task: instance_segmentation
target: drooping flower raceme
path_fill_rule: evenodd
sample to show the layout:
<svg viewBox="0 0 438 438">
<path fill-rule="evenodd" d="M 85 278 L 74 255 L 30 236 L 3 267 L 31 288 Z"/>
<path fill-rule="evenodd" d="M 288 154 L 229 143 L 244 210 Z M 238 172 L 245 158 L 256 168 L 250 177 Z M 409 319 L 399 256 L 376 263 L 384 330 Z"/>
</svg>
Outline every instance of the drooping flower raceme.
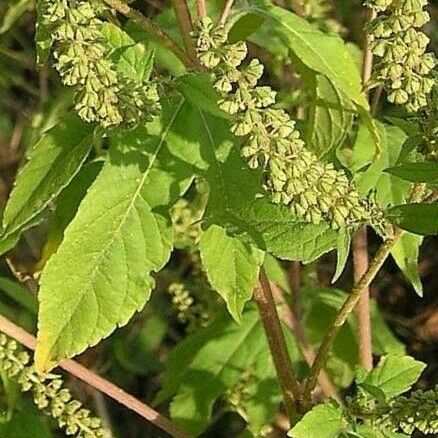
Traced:
<svg viewBox="0 0 438 438">
<path fill-rule="evenodd" d="M 247 46 L 243 41 L 232 44 L 227 42 L 227 33 L 225 27 L 215 27 L 210 18 L 204 18 L 199 25 L 197 48 L 200 62 L 214 74 L 214 87 L 221 93 L 220 108 L 232 116 L 231 130 L 237 136 L 242 138 L 243 145 L 241 153 L 251 168 L 262 167 L 265 171 L 265 186 L 272 196 L 273 202 L 288 206 L 295 214 L 309 222 L 317 224 L 324 220 L 330 223 L 333 228 L 350 227 L 374 220 L 381 222 L 381 216 L 375 207 L 368 201 L 361 199 L 354 185 L 348 179 L 344 171 L 338 170 L 330 163 L 323 163 L 310 151 L 306 147 L 295 127 L 295 123 L 285 111 L 274 107 L 276 93 L 269 87 L 256 85 L 263 74 L 263 67 L 256 58 L 245 65 L 241 65 L 247 55 Z"/>
<path fill-rule="evenodd" d="M 374 73 L 371 83 L 378 83 L 383 85 L 388 94 L 388 100 L 393 103 L 405 105 L 409 112 L 414 112 L 427 105 L 427 98 L 433 87 L 435 82 L 431 72 L 436 65 L 436 59 L 433 53 L 426 53 L 426 49 L 430 39 L 418 29 L 428 22 L 430 18 L 428 13 L 423 9 L 427 4 L 427 0 L 366 0 L 365 5 L 377 12 L 377 17 L 370 22 L 368 28 L 372 41 L 371 50 L 378 60 L 375 64 Z"/>
<path fill-rule="evenodd" d="M 158 99 L 156 84 L 149 82 L 140 84 L 122 76 L 110 58 L 108 48 L 105 44 L 102 32 L 103 21 L 99 17 L 99 5 L 89 1 L 57 0 L 52 1 L 44 0 L 44 18 L 50 25 L 53 42 L 53 55 L 55 59 L 54 65 L 59 73 L 64 84 L 76 87 L 75 108 L 82 119 L 89 122 L 96 122 L 105 127 L 121 125 L 133 126 L 156 110 Z"/>
</svg>

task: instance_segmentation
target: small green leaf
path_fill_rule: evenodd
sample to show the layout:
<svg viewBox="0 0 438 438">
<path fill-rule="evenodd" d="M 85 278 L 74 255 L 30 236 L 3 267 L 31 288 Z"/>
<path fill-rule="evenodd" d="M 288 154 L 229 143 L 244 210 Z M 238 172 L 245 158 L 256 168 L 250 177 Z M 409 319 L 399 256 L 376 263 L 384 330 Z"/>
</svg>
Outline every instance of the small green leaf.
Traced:
<svg viewBox="0 0 438 438">
<path fill-rule="evenodd" d="M 438 234 L 438 203 L 428 204 L 430 203 L 417 203 L 413 204 L 397 205 L 387 210 L 385 214 L 388 219 L 394 224 L 403 229 L 415 234 L 422 235 L 433 235 Z"/>
<path fill-rule="evenodd" d="M 106 22 L 102 27 L 102 33 L 105 38 L 107 43 L 112 48 L 112 58 L 117 64 L 118 71 L 123 74 L 126 78 L 138 83 L 142 83 L 148 80 L 153 67 L 154 52 L 149 46 L 145 46 L 143 42 L 136 43 L 129 35 L 118 26 Z"/>
<path fill-rule="evenodd" d="M 32 314 L 36 315 L 38 307 L 37 298 L 27 290 L 24 286 L 17 282 L 5 277 L 0 277 L 0 289 L 4 294 L 8 295 L 11 299 L 15 301 Z"/>
<path fill-rule="evenodd" d="M 59 124 L 42 137 L 30 152 L 29 160 L 19 172 L 3 215 L 3 226 L 2 241 L 14 234 L 23 230 L 68 184 L 79 170 L 87 157 L 93 142 L 92 133 L 93 127 L 83 122 L 76 115 L 69 115 Z"/>
<path fill-rule="evenodd" d="M 397 177 L 410 182 L 417 182 L 434 184 L 438 184 L 438 162 L 434 162 L 426 162 L 408 163 L 398 166 L 385 169 L 385 172 L 389 173 Z"/>
<path fill-rule="evenodd" d="M 15 413 L 9 422 L 5 423 L 0 430 L 0 438 L 21 438 L 25 437 L 40 438 L 51 438 L 52 434 L 42 418 L 35 412 L 30 412 L 27 410 Z"/>
<path fill-rule="evenodd" d="M 349 230 L 343 229 L 338 233 L 337 246 L 337 261 L 335 273 L 333 277 L 331 282 L 333 283 L 337 281 L 344 270 L 345 266 L 347 262 L 350 249 L 351 239 L 351 234 Z"/>
<path fill-rule="evenodd" d="M 237 238 L 229 236 L 223 228 L 216 225 L 211 225 L 202 235 L 200 243 L 200 249 L 203 266 L 206 272 L 209 281 L 213 288 L 222 296 L 226 303 L 229 311 L 233 317 L 237 322 L 241 322 L 241 315 L 245 304 L 251 297 L 258 278 L 259 269 L 263 262 L 264 257 L 264 253 L 255 247 L 243 242 Z"/>
<path fill-rule="evenodd" d="M 346 138 L 350 129 L 352 126 L 355 112 L 348 98 L 336 88 L 331 83 L 325 76 L 320 75 L 316 75 L 314 83 L 312 87 L 313 97 L 308 113 L 305 138 L 308 146 L 318 157 L 326 159 L 332 159 L 336 151 L 342 144 Z"/>
<path fill-rule="evenodd" d="M 2 23 L 0 27 L 0 34 L 4 33 L 11 29 L 12 27 L 22 16 L 25 13 L 32 3 L 32 0 L 14 0 L 10 2 L 10 4 L 3 18 Z"/>
<path fill-rule="evenodd" d="M 312 437 L 325 438 L 336 438 L 339 432 L 343 430 L 347 424 L 346 420 L 344 419 L 340 408 L 332 404 L 325 403 L 316 406 L 309 412 L 288 432 L 288 436 L 294 438 L 308 438 Z"/>
<path fill-rule="evenodd" d="M 423 296 L 423 290 L 419 274 L 418 262 L 419 252 L 419 248 L 422 244 L 423 238 L 420 236 L 408 233 L 405 233 L 400 237 L 391 250 L 391 254 L 399 267 L 406 277 L 406 278 L 410 280 L 415 290 L 419 296 Z"/>
<path fill-rule="evenodd" d="M 229 32 L 228 38 L 231 43 L 234 43 L 238 41 L 244 40 L 250 35 L 258 29 L 264 22 L 264 18 L 259 15 L 253 13 L 249 13 L 244 15 L 235 22 L 231 28 Z"/>
<path fill-rule="evenodd" d="M 413 384 L 417 381 L 425 367 L 425 364 L 408 356 L 389 355 L 382 358 L 377 366 L 373 370 L 369 372 L 363 382 L 380 388 L 384 393 L 387 398 L 391 398 L 401 394 L 410 389 Z"/>
</svg>

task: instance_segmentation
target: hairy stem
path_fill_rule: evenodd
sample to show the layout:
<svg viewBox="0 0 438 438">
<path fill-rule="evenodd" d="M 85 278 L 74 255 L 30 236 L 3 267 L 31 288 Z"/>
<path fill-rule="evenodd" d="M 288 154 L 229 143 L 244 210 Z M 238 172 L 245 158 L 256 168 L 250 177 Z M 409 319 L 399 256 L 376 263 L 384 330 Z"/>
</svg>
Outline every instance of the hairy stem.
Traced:
<svg viewBox="0 0 438 438">
<path fill-rule="evenodd" d="M 305 386 L 303 397 L 304 408 L 309 409 L 311 405 L 311 394 L 316 385 L 319 374 L 324 365 L 333 342 L 341 328 L 357 304 L 363 292 L 370 285 L 385 261 L 393 247 L 403 232 L 402 230 L 397 230 L 392 237 L 387 239 L 381 246 L 372 260 L 366 272 L 356 284 L 342 306 L 336 314 L 331 324 L 326 332 L 318 351 Z"/>
<path fill-rule="evenodd" d="M 197 10 L 198 16 L 200 19 L 204 18 L 207 14 L 206 5 L 205 0 L 197 0 Z"/>
<path fill-rule="evenodd" d="M 298 381 L 294 373 L 292 364 L 287 347 L 270 285 L 263 267 L 260 271 L 259 283 L 254 292 L 254 298 L 257 303 L 261 319 L 266 335 L 277 374 L 283 395 L 283 398 L 287 413 L 292 424 L 293 424 L 300 409 L 300 390 Z"/>
<path fill-rule="evenodd" d="M 184 45 L 187 53 L 193 64 L 197 64 L 197 56 L 196 51 L 191 34 L 193 31 L 193 25 L 189 9 L 186 0 L 171 0 L 172 6 L 174 10 L 181 33 Z"/>
<path fill-rule="evenodd" d="M 227 0 L 225 4 L 220 17 L 219 22 L 220 25 L 224 25 L 226 22 L 229 15 L 231 11 L 232 5 L 233 7 L 234 0 Z"/>
<path fill-rule="evenodd" d="M 122 1 L 120 0 L 102 0 L 109 6 L 121 14 L 132 20 L 144 28 L 164 46 L 175 54 L 186 67 L 193 67 L 193 61 L 171 37 L 152 21 Z"/>
<path fill-rule="evenodd" d="M 372 350 L 372 338 L 370 312 L 370 291 L 368 286 L 363 289 L 359 298 L 356 310 L 356 314 L 358 329 L 359 362 L 367 371 L 371 370 L 373 365 Z M 369 264 L 368 255 L 367 232 L 366 227 L 362 227 L 355 234 L 352 241 L 352 247 L 354 267 L 354 282 L 358 283 L 367 270 Z"/>
<path fill-rule="evenodd" d="M 58 365 L 63 369 L 73 376 L 77 378 L 126 407 L 130 410 L 138 414 L 175 438 L 189 438 L 188 434 L 181 430 L 176 425 L 149 406 L 143 403 L 109 381 L 99 376 L 73 360 L 67 360 Z M 36 345 L 36 339 L 30 334 L 6 318 L 0 315 L 0 331 L 17 341 L 29 349 L 34 350 Z"/>
</svg>

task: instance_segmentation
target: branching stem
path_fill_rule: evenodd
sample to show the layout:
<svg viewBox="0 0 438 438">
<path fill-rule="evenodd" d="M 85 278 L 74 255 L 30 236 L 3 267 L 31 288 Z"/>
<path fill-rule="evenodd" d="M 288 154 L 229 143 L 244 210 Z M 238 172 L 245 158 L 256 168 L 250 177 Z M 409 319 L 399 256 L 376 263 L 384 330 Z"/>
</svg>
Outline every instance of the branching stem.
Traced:
<svg viewBox="0 0 438 438">
<path fill-rule="evenodd" d="M 205 17 L 207 15 L 206 4 L 205 0 L 197 0 L 197 8 L 198 18 L 201 19 Z"/>
<path fill-rule="evenodd" d="M 142 402 L 107 380 L 99 376 L 73 360 L 67 360 L 58 365 L 63 369 L 73 376 L 81 380 L 102 393 L 108 396 L 152 423 L 159 428 L 176 438 L 187 438 L 190 436 L 180 429 L 176 425 L 149 406 Z M 34 350 L 36 345 L 36 339 L 30 334 L 6 318 L 0 315 L 0 331 L 17 341 L 29 349 Z"/>
<path fill-rule="evenodd" d="M 270 285 L 263 267 L 260 271 L 259 283 L 254 292 L 254 298 L 257 303 L 261 319 L 266 335 L 273 360 L 283 395 L 283 398 L 287 413 L 292 424 L 293 424 L 300 409 L 300 390 L 298 381 L 294 373 L 292 364 L 287 347 Z"/>
<path fill-rule="evenodd" d="M 222 11 L 219 21 L 219 24 L 223 26 L 226 22 L 229 15 L 231 11 L 232 5 L 233 7 L 234 0 L 227 0 Z"/>
</svg>

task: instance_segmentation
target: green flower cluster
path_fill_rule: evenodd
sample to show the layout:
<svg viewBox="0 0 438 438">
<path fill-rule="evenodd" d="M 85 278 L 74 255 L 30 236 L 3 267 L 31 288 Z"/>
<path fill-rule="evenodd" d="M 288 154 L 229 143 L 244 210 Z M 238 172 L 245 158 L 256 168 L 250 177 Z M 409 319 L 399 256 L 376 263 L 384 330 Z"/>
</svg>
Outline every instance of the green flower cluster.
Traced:
<svg viewBox="0 0 438 438">
<path fill-rule="evenodd" d="M 206 327 L 210 321 L 210 316 L 203 305 L 200 303 L 196 303 L 190 292 L 183 283 L 176 282 L 170 284 L 168 291 L 172 298 L 172 304 L 177 312 L 177 317 L 180 322 L 187 325 L 187 331 L 191 332 L 200 327 Z"/>
<path fill-rule="evenodd" d="M 382 84 L 388 93 L 388 100 L 393 103 L 406 105 L 408 112 L 415 112 L 427 105 L 427 97 L 435 83 L 431 73 L 436 65 L 436 59 L 433 53 L 426 53 L 426 48 L 430 39 L 422 32 L 417 29 L 429 21 L 429 14 L 423 10 L 428 0 L 366 0 L 365 5 L 377 12 L 377 17 L 370 22 L 368 28 L 372 41 L 371 47 L 373 54 L 381 59 L 375 64 L 375 71 L 372 82 Z"/>
<path fill-rule="evenodd" d="M 100 418 L 90 416 L 90 411 L 82 407 L 81 403 L 73 398 L 69 390 L 62 387 L 63 383 L 62 378 L 54 374 L 40 375 L 34 370 L 33 366 L 29 366 L 30 358 L 28 352 L 20 351 L 16 341 L 9 339 L 5 334 L 0 334 L 0 369 L 7 373 L 9 378 L 17 380 L 24 392 L 28 391 L 32 391 L 35 404 L 46 413 L 56 419 L 60 427 L 64 429 L 66 434 L 78 438 L 111 438 L 110 432 L 103 427 Z"/>
<path fill-rule="evenodd" d="M 335 169 L 333 165 L 320 162 L 316 156 L 306 148 L 296 128 L 295 123 L 285 111 L 274 107 L 276 93 L 268 86 L 256 86 L 263 73 L 263 67 L 257 59 L 253 59 L 246 65 L 241 65 L 247 54 L 246 42 L 227 43 L 227 33 L 224 27 L 215 27 L 210 19 L 206 18 L 199 25 L 197 48 L 200 62 L 213 73 L 216 89 L 221 93 L 220 108 L 232 116 L 231 130 L 237 136 L 243 138 L 242 154 L 251 168 L 262 167 L 265 171 L 265 186 L 272 196 L 272 202 L 288 206 L 292 212 L 309 222 L 317 224 L 324 220 L 329 222 L 333 228 L 350 227 L 372 220 L 377 214 L 379 223 L 382 216 L 366 201 L 361 199 L 355 187 L 348 179 L 344 171 Z"/>
<path fill-rule="evenodd" d="M 136 125 L 139 121 L 156 111 L 158 104 L 158 96 L 156 84 L 152 83 L 146 83 L 140 84 L 121 76 L 113 63 L 109 58 L 108 50 L 104 43 L 101 28 L 103 23 L 98 16 L 98 7 L 86 0 L 57 0 L 49 2 L 46 0 L 44 18 L 50 23 L 52 38 L 54 42 L 54 49 L 55 67 L 59 73 L 64 84 L 68 86 L 75 86 L 77 90 L 75 108 L 80 116 L 86 121 L 99 123 L 104 127 L 116 126 L 123 124 L 130 126 Z"/>
<path fill-rule="evenodd" d="M 390 422 L 394 425 L 396 429 L 400 428 L 405 433 L 411 435 L 415 429 L 425 434 L 433 435 L 438 434 L 438 386 L 434 390 L 424 391 L 419 390 L 412 393 L 407 397 L 401 396 L 394 400 L 391 405 L 391 410 L 389 414 Z"/>
<path fill-rule="evenodd" d="M 172 207 L 170 211 L 173 226 L 174 236 L 174 240 L 178 248 L 193 248 L 198 243 L 202 232 L 200 218 L 188 200 L 184 198 L 180 198 Z"/>
</svg>

